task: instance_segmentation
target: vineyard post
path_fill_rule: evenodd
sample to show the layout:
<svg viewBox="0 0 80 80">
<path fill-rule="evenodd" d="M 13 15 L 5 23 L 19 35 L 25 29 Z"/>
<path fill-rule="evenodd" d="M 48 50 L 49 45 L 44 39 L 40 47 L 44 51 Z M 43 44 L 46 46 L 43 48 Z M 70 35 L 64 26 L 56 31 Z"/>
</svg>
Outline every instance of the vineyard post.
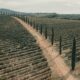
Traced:
<svg viewBox="0 0 80 80">
<path fill-rule="evenodd" d="M 72 53 L 71 65 L 72 69 L 73 72 L 75 70 L 75 66 L 76 58 L 76 40 L 74 36 L 73 42 Z"/>
<path fill-rule="evenodd" d="M 59 52 L 61 56 L 62 52 L 62 37 L 60 35 L 60 39 L 59 43 L 60 41 L 59 46 Z"/>
</svg>

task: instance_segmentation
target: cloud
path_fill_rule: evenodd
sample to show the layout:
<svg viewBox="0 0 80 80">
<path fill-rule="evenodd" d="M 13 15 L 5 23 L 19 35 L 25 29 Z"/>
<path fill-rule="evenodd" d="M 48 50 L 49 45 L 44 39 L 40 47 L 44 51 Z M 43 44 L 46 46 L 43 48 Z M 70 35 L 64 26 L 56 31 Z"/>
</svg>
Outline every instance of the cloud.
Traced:
<svg viewBox="0 0 80 80">
<path fill-rule="evenodd" d="M 65 13 L 80 13 L 80 0 L 75 1 L 77 0 L 0 0 L 0 7 L 3 8 L 7 8 L 15 10 L 23 11 L 30 12 L 50 12 Z"/>
</svg>

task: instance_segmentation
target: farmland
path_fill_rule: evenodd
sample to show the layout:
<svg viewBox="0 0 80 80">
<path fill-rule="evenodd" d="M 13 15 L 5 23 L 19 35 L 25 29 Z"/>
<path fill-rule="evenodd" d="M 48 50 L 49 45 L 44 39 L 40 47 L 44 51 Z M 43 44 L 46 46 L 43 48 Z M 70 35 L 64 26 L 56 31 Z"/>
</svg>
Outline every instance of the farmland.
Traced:
<svg viewBox="0 0 80 80">
<path fill-rule="evenodd" d="M 36 41 L 32 35 L 22 27 L 22 25 L 15 20 L 8 16 L 0 16 L 0 80 L 51 80 L 51 71 L 48 65 L 46 58 L 43 56 L 42 51 L 38 45 L 37 46 Z M 54 80 L 56 80 L 55 78 Z"/>
<path fill-rule="evenodd" d="M 61 47 L 62 50 L 61 57 L 63 57 L 68 66 L 71 68 L 72 50 L 73 44 L 73 40 L 75 37 L 76 43 L 76 67 L 74 72 L 72 73 L 79 77 L 80 73 L 80 68 L 79 70 L 80 64 L 80 21 L 78 20 L 73 20 L 61 19 L 47 18 L 43 18 L 31 17 L 27 17 L 27 19 L 24 19 L 29 23 L 36 29 L 40 32 L 41 26 L 42 28 L 42 33 L 45 37 L 45 30 L 47 26 L 47 38 L 48 36 L 47 40 L 50 42 L 51 42 L 52 28 L 54 29 L 54 44 L 58 51 L 59 51 L 60 41 L 60 36 L 62 39 L 62 44 L 61 42 L 62 48 Z"/>
<path fill-rule="evenodd" d="M 13 17 L 1 15 L 0 18 L 0 80 L 64 80 L 63 77 L 59 77 L 54 71 L 54 76 L 53 76 L 49 65 L 47 60 L 43 54 L 42 50 L 41 49 L 37 43 L 35 38 L 29 33 L 29 31 L 24 28 L 19 22 L 12 18 Z M 76 66 L 74 71 L 73 72 L 69 72 L 71 73 L 77 77 L 80 78 L 79 76 L 80 74 L 80 68 L 79 70 L 80 64 L 80 53 L 79 55 L 80 49 L 80 22 L 79 20 L 75 20 L 59 19 L 47 18 L 31 17 L 27 17 L 21 16 L 23 17 L 18 17 L 27 23 L 29 25 L 35 29 L 36 29 L 36 31 L 42 34 L 46 38 L 49 43 L 53 40 L 53 46 L 55 47 L 58 52 L 60 52 L 60 46 L 61 48 L 61 58 L 63 58 L 65 62 L 69 67 L 71 70 L 71 67 L 72 51 L 74 39 L 75 37 L 76 43 Z M 52 34 L 52 30 L 54 34 L 53 35 Z M 53 36 L 53 38 L 52 40 L 52 36 Z"/>
</svg>

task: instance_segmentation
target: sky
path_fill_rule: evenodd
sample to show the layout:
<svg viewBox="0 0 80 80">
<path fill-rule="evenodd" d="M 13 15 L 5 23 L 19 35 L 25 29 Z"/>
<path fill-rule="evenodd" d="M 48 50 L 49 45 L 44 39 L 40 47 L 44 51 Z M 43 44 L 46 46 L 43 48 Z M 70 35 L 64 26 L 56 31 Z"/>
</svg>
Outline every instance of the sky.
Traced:
<svg viewBox="0 0 80 80">
<path fill-rule="evenodd" d="M 26 13 L 33 12 L 33 13 L 40 12 L 38 13 L 42 12 L 45 13 L 43 12 L 53 13 L 68 14 L 80 14 L 80 0 L 0 0 L 0 8 L 5 8 L 14 10 L 22 12 L 28 12 Z"/>
</svg>

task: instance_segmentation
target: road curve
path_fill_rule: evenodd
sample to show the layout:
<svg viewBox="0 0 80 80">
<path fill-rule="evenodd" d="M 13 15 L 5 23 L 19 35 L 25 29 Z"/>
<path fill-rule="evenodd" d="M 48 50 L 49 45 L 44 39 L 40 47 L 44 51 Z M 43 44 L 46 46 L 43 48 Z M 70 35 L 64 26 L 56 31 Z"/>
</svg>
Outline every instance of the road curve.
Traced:
<svg viewBox="0 0 80 80">
<path fill-rule="evenodd" d="M 45 57 L 46 59 L 47 57 L 47 60 L 52 72 L 52 76 L 54 76 L 54 71 L 58 76 L 63 78 L 63 80 L 79 80 L 79 79 L 75 77 L 75 76 L 70 73 L 71 72 L 69 67 L 68 67 L 64 61 L 64 59 L 60 56 L 58 52 L 55 48 L 55 47 L 50 44 L 44 37 L 45 36 L 43 36 L 29 25 L 25 23 L 25 22 L 20 19 L 16 17 L 12 17 L 15 19 L 21 24 L 22 24 L 22 26 L 30 32 L 34 37 L 39 45 L 43 52 L 43 54 Z"/>
</svg>

